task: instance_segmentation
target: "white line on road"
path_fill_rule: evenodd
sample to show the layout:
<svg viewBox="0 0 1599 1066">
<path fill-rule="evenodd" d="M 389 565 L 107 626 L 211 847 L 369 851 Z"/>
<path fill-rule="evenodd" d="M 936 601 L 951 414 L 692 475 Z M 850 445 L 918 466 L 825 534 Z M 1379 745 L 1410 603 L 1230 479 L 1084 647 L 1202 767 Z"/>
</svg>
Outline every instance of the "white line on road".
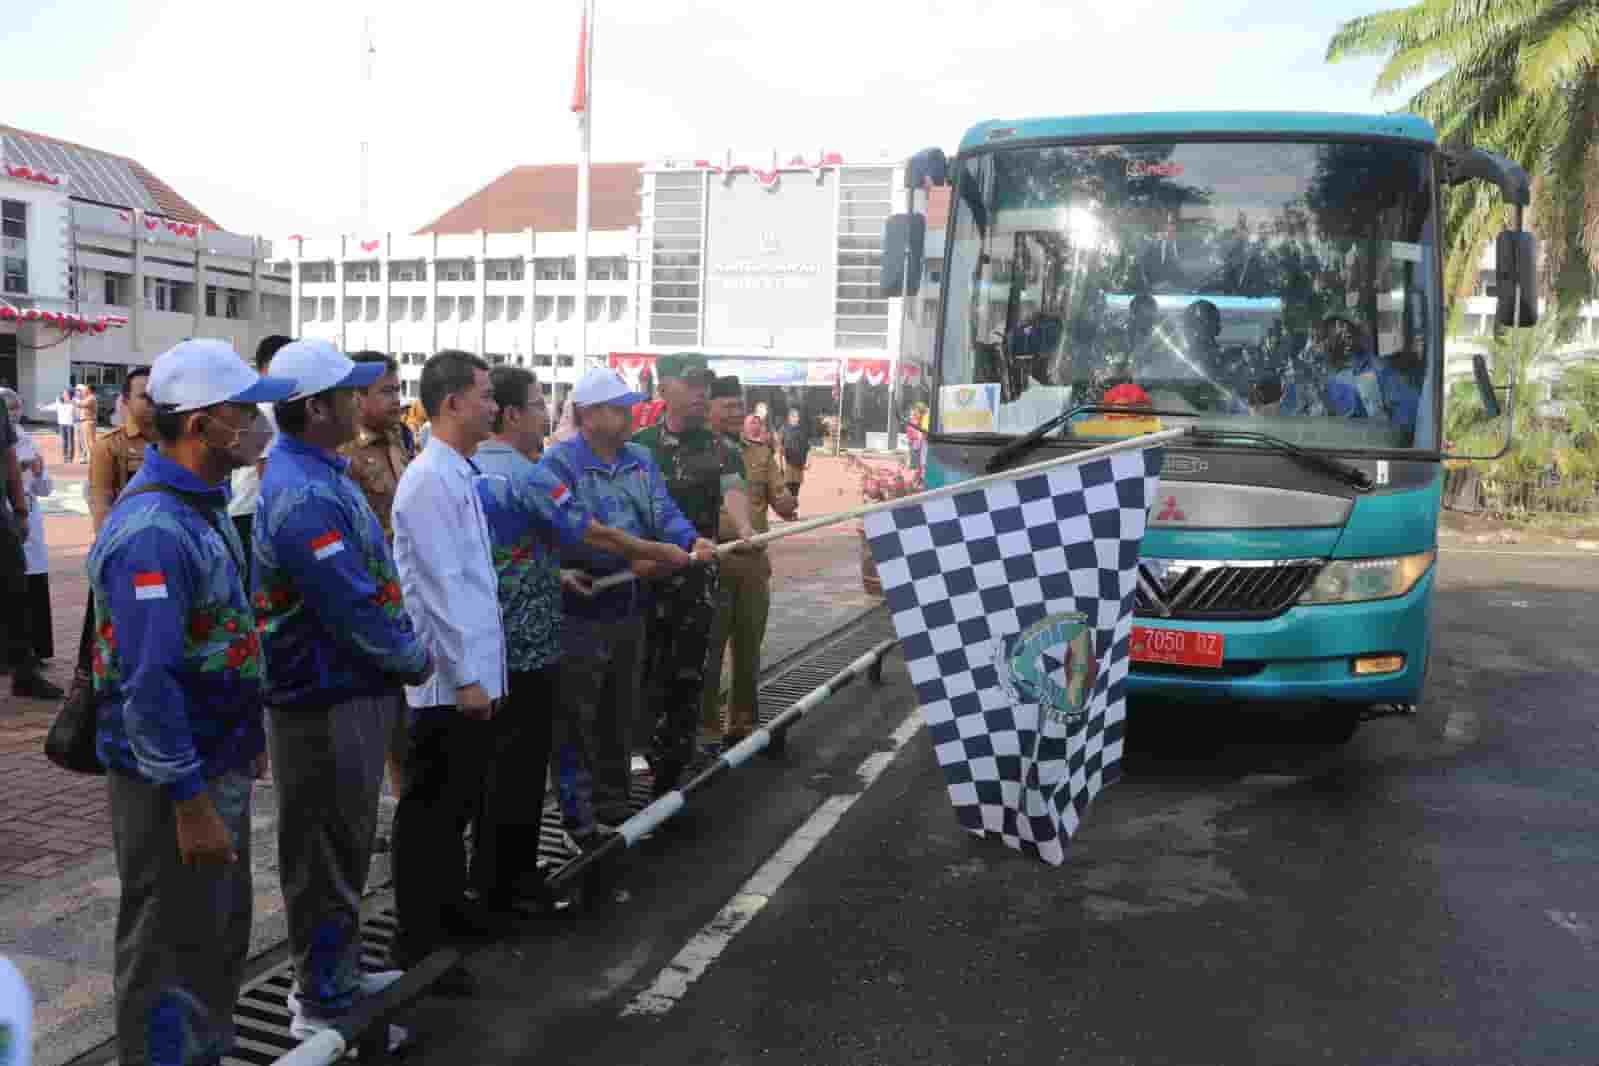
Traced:
<svg viewBox="0 0 1599 1066">
<path fill-rule="evenodd" d="M 1440 552 L 1451 554 L 1476 554 L 1530 558 L 1563 559 L 1576 558 L 1599 561 L 1599 553 L 1566 551 L 1513 551 L 1505 550 L 1440 547 Z"/>
<path fill-rule="evenodd" d="M 828 798 L 744 884 L 726 905 L 698 932 L 662 970 L 648 988 L 638 994 L 623 1010 L 620 1015 L 664 1015 L 676 1004 L 745 927 L 753 920 L 786 881 L 892 762 L 902 747 L 920 728 L 920 709 L 912 711 L 890 735 L 891 749 L 872 753 L 855 771 L 862 782 L 858 792 Z"/>
</svg>

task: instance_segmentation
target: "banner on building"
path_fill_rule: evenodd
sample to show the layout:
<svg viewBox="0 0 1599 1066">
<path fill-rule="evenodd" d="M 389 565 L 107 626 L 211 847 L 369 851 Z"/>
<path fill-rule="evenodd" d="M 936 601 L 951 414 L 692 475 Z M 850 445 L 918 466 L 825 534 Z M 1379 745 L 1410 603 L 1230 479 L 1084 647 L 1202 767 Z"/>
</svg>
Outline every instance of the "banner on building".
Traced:
<svg viewBox="0 0 1599 1066">
<path fill-rule="evenodd" d="M 1140 548 L 1151 501 L 1157 498 L 1163 448 L 1146 447 L 987 484 L 963 493 L 867 515 L 864 527 L 923 714 L 959 823 L 975 834 L 999 834 L 1007 845 L 1058 866 L 1093 796 L 1119 777 L 1125 727 L 1125 693 Z"/>
</svg>

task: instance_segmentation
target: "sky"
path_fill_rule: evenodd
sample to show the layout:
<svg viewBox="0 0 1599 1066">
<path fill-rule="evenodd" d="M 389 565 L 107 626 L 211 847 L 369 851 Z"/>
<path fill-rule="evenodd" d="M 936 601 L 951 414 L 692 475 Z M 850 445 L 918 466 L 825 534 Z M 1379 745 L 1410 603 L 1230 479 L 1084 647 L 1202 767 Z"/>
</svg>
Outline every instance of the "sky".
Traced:
<svg viewBox="0 0 1599 1066">
<path fill-rule="evenodd" d="M 269 236 L 412 233 L 516 164 L 575 162 L 580 145 L 571 106 L 580 0 L 277 0 L 251 5 L 204 0 L 9 0 L 0 77 L 0 122 L 136 158 L 229 230 Z M 1192 3 L 1173 0 L 596 0 L 593 155 L 596 162 L 779 151 L 783 156 L 838 150 L 849 160 L 899 158 L 933 144 L 953 151 L 965 129 L 983 119 L 1112 111 L 1216 109 L 1389 110 L 1403 101 L 1372 97 L 1376 60 L 1326 64 L 1325 45 L 1341 21 L 1391 4 L 1393 0 L 1208 0 Z M 370 143 L 370 210 L 362 224 L 358 159 L 363 138 Z M 375 50 L 370 80 L 362 79 L 363 24 L 370 16 Z"/>
</svg>

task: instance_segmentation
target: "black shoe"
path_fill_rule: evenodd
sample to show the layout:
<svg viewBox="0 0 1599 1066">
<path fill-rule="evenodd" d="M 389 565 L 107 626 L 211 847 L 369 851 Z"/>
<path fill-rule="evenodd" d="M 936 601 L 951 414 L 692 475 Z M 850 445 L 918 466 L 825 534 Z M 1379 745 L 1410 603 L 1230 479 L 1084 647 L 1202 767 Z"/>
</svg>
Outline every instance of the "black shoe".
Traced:
<svg viewBox="0 0 1599 1066">
<path fill-rule="evenodd" d="M 14 697 L 42 700 L 59 700 L 65 695 L 64 690 L 46 679 L 38 672 L 18 674 L 13 677 L 12 693 Z"/>
<path fill-rule="evenodd" d="M 463 902 L 446 909 L 442 923 L 447 932 L 456 937 L 493 939 L 504 935 L 509 931 L 507 922 L 502 915 L 497 915 L 481 904 Z"/>
<path fill-rule="evenodd" d="M 768 744 L 761 753 L 768 758 L 779 758 L 786 752 L 787 736 L 787 731 L 772 733 Z"/>
<path fill-rule="evenodd" d="M 479 983 L 473 974 L 459 963 L 441 975 L 429 986 L 424 994 L 450 998 L 474 998 L 479 992 Z"/>
<path fill-rule="evenodd" d="M 667 794 L 676 788 L 685 768 L 685 764 L 677 761 L 653 761 L 650 763 L 653 777 L 652 796 L 657 799 Z"/>
</svg>

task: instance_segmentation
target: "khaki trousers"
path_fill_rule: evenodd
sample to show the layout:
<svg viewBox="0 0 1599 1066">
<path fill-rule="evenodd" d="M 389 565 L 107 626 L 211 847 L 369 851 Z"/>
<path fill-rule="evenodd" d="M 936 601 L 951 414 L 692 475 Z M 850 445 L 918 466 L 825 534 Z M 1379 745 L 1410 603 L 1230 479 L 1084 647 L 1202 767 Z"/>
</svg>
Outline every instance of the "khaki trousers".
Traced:
<svg viewBox="0 0 1599 1066">
<path fill-rule="evenodd" d="M 731 553 L 722 557 L 722 579 L 718 608 L 711 636 L 702 709 L 702 727 L 709 733 L 723 732 L 720 705 L 720 682 L 725 649 L 732 644 L 732 682 L 727 706 L 726 733 L 744 734 L 756 729 L 758 704 L 757 689 L 761 654 L 770 608 L 771 563 L 766 551 L 745 555 Z"/>
</svg>

